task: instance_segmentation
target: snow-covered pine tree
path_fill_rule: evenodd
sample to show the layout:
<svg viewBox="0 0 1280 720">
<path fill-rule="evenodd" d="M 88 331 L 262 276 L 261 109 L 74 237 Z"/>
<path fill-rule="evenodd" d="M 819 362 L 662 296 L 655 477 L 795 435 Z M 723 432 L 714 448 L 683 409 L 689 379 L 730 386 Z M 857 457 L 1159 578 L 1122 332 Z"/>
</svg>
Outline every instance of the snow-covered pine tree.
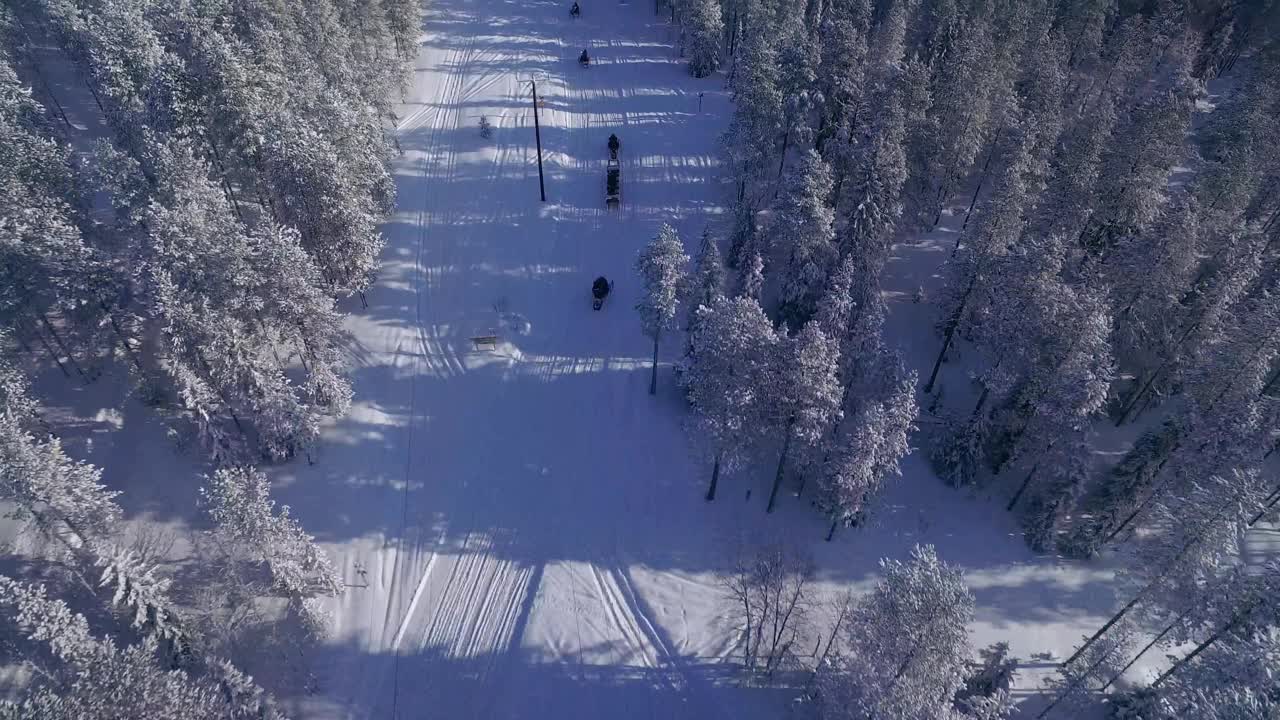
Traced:
<svg viewBox="0 0 1280 720">
<path fill-rule="evenodd" d="M 692 354 L 686 374 L 689 400 L 696 414 L 696 436 L 710 448 L 714 461 L 706 499 L 713 500 L 722 466 L 730 469 L 740 463 L 747 450 L 764 430 L 771 397 L 769 383 L 778 335 L 756 300 L 746 297 L 727 298 L 720 296 L 709 306 L 699 306 Z"/>
<path fill-rule="evenodd" d="M 1142 232 L 1122 238 L 1102 269 L 1111 289 L 1115 330 L 1113 336 L 1118 361 L 1140 373 L 1148 372 L 1160 363 L 1164 354 L 1175 345 L 1178 326 L 1188 310 L 1181 301 L 1192 285 L 1202 246 L 1198 203 L 1192 195 L 1184 193 L 1172 198 L 1158 219 Z"/>
<path fill-rule="evenodd" d="M 824 5 L 825 12 L 817 33 L 820 61 L 815 68 L 818 99 L 818 124 L 815 146 L 830 162 L 831 158 L 826 146 L 827 141 L 833 138 L 848 138 L 850 129 L 859 126 L 859 112 L 863 104 L 865 64 L 867 60 L 867 46 L 873 12 L 872 3 L 867 0 L 851 0 L 847 2 L 828 3 Z"/>
<path fill-rule="evenodd" d="M 80 229 L 87 225 L 83 182 L 75 171 L 72 152 L 46 121 L 44 110 L 21 84 L 0 47 L 0 219 L 0 304 L 0 325 L 40 339 L 46 346 L 60 346 L 67 327 L 90 334 L 99 317 L 95 288 L 104 281 L 97 253 L 85 242 Z M 54 329 L 50 316 L 66 319 L 61 333 Z M 60 353 L 51 348 L 50 355 L 61 365 Z"/>
<path fill-rule="evenodd" d="M 996 471 L 1009 462 L 1039 463 L 1039 456 L 1058 441 L 1087 429 L 1091 417 L 1101 411 L 1107 401 L 1114 372 L 1110 343 L 1111 325 L 1108 303 L 1102 293 L 1087 286 L 1068 285 L 1055 273 L 1017 277 L 1005 290 L 1010 295 L 1029 294 L 1037 309 L 1034 316 L 1039 325 L 1027 329 L 1037 334 L 1033 336 L 1022 334 L 1018 318 L 1007 318 L 994 324 L 998 326 L 1019 327 L 1021 340 L 1036 349 L 1017 381 L 1021 389 L 1010 400 L 1002 414 L 1005 424 L 1000 430 L 1006 446 L 996 464 Z M 1015 301 L 1001 306 L 1020 308 L 1023 303 Z"/>
<path fill-rule="evenodd" d="M 13 507 L 11 514 L 17 518 L 32 520 L 42 532 L 74 549 L 80 548 L 97 537 L 109 535 L 123 514 L 114 499 L 119 493 L 108 490 L 100 481 L 101 470 L 87 463 L 75 461 L 65 454 L 57 438 L 38 439 L 29 428 L 37 404 L 26 392 L 25 381 L 4 358 L 0 356 L 0 378 L 8 378 L 0 390 L 0 497 Z"/>
<path fill-rule="evenodd" d="M 1280 167 L 1280 155 L 1264 138 L 1275 137 L 1280 130 L 1276 110 L 1280 87 L 1277 72 L 1280 68 L 1280 52 L 1260 53 L 1255 70 L 1241 78 L 1241 88 L 1226 97 L 1222 104 L 1211 113 L 1196 136 L 1205 165 L 1196 177 L 1195 192 L 1200 206 L 1213 217 L 1210 224 L 1219 227 L 1229 227 L 1246 212 L 1252 199 L 1263 187 L 1268 177 L 1274 178 Z"/>
<path fill-rule="evenodd" d="M 809 466 L 818 479 L 814 505 L 831 521 L 826 539 L 830 541 L 839 525 L 856 525 L 867 515 L 869 502 L 876 496 L 887 479 L 900 474 L 899 461 L 910 451 L 909 438 L 918 411 L 915 398 L 916 374 L 905 370 L 898 356 L 880 350 L 877 354 L 859 360 L 854 389 L 845 393 L 842 423 L 834 427 L 818 448 L 822 453 L 822 459 Z"/>
<path fill-rule="evenodd" d="M 219 533 L 268 568 L 275 584 L 291 596 L 306 597 L 318 594 L 338 595 L 342 592 L 342 581 L 323 551 L 290 514 L 288 505 L 277 508 L 270 496 L 270 482 L 262 472 L 252 467 L 222 468 L 206 479 L 206 486 L 201 489 L 202 497 Z"/>
<path fill-rule="evenodd" d="M 761 27 L 753 27 L 744 39 L 744 44 L 734 61 L 733 85 L 734 109 L 730 124 L 722 140 L 731 174 L 737 184 L 739 198 L 745 198 L 754 182 L 760 180 L 770 166 L 784 127 L 783 104 L 778 57 L 771 32 Z"/>
<path fill-rule="evenodd" d="M 737 284 L 737 294 L 742 297 L 750 298 L 758 303 L 762 302 L 765 282 L 765 263 L 760 251 L 755 251 L 739 267 L 739 278 Z"/>
<path fill-rule="evenodd" d="M 685 53 L 689 61 L 689 71 L 695 77 L 706 77 L 716 71 L 720 64 L 720 46 L 725 24 L 719 0 L 686 0 L 682 5 L 682 40 Z"/>
<path fill-rule="evenodd" d="M 953 698 L 964 682 L 970 650 L 967 626 L 974 616 L 974 601 L 960 571 L 939 560 L 932 545 L 914 547 L 908 561 L 881 560 L 882 577 L 874 590 L 857 604 L 844 629 L 840 650 L 818 674 L 816 694 L 821 718 L 911 718 L 921 720 L 943 720 L 954 717 Z"/>
<path fill-rule="evenodd" d="M 687 266 L 689 258 L 677 233 L 670 225 L 663 224 L 654 238 L 638 256 L 636 267 L 644 283 L 644 295 L 636 305 L 644 334 L 653 339 L 653 359 L 651 373 L 650 394 L 655 394 L 657 389 L 657 365 L 659 342 L 663 332 L 673 327 L 679 311 L 680 296 L 686 282 Z"/>
<path fill-rule="evenodd" d="M 1153 220 L 1166 198 L 1169 174 L 1184 153 L 1184 144 L 1197 89 L 1184 63 L 1166 82 L 1167 88 L 1155 92 L 1151 98 L 1138 104 L 1124 119 L 1101 158 L 1093 210 L 1081 234 L 1081 240 L 1089 250 L 1104 257 L 1113 249 L 1117 239 L 1143 230 Z"/>
<path fill-rule="evenodd" d="M 822 98 L 815 87 L 817 65 L 820 61 L 818 46 L 805 27 L 801 18 L 792 14 L 785 14 L 783 18 L 777 41 L 780 68 L 779 89 L 782 95 L 783 119 L 783 134 L 777 178 L 781 180 L 786 164 L 789 147 L 802 147 L 813 140 L 814 111 Z"/>
<path fill-rule="evenodd" d="M 875 100 L 877 107 L 866 125 L 866 134 L 855 142 L 841 170 L 842 179 L 836 211 L 842 216 L 843 228 L 837 234 L 841 254 L 858 253 L 876 277 L 887 258 L 890 236 L 902 211 L 901 192 L 907 177 L 906 157 L 904 148 L 908 98 L 914 93 L 912 83 L 925 79 L 919 65 L 914 62 L 892 76 Z"/>
<path fill-rule="evenodd" d="M 841 415 L 842 388 L 839 377 L 839 340 L 826 335 L 818 322 L 808 322 L 794 338 L 782 337 L 778 345 L 772 396 L 769 403 L 774 426 L 782 429 L 783 442 L 766 511 L 771 513 L 788 464 L 788 456 L 794 446 L 799 452 L 807 452 L 819 445 L 833 424 L 839 422 Z"/>
<path fill-rule="evenodd" d="M 343 412 L 351 394 L 340 374 L 337 347 L 338 322 L 331 299 L 320 290 L 322 279 L 299 247 L 298 233 L 265 225 L 248 232 L 240 225 L 223 195 L 208 181 L 205 167 L 183 146 L 157 148 L 156 156 L 168 158 L 163 169 L 167 192 L 149 207 L 146 219 L 149 264 L 142 291 L 154 314 L 165 322 L 161 362 L 196 420 L 202 436 L 214 451 L 234 455 L 235 441 L 218 419 L 229 418 L 243 432 L 243 419 L 256 424 L 264 451 L 271 458 L 287 458 L 307 448 L 318 432 L 319 417 L 328 411 Z M 307 382 L 296 387 L 286 375 L 280 353 L 299 354 Z"/>
<path fill-rule="evenodd" d="M 768 231 L 771 235 L 771 245 L 788 254 L 781 281 L 779 318 L 793 327 L 802 327 L 812 316 L 829 274 L 833 269 L 839 253 L 834 243 L 834 212 L 826 205 L 832 189 L 831 170 L 817 153 L 810 149 L 792 170 L 787 183 L 775 204 Z"/>
<path fill-rule="evenodd" d="M 31 586 L 0 575 L 0 604 L 9 610 L 5 615 L 22 638 L 19 644 L 20 657 L 37 668 L 36 679 L 21 700 L 0 706 L 0 713 L 8 711 L 12 717 L 35 718 L 63 718 L 147 717 L 162 720 L 285 720 L 259 688 L 253 693 L 231 693 L 216 679 L 167 668 L 158 660 L 156 639 L 149 638 L 136 645 L 121 647 L 110 639 L 94 637 L 84 616 L 72 612 L 63 601 L 48 598 L 43 587 Z M 253 687 L 251 680 L 228 666 L 242 686 Z"/>
<path fill-rule="evenodd" d="M 996 51 L 992 13 L 994 9 L 990 3 L 977 3 L 967 9 L 963 19 L 945 44 L 932 50 L 945 56 L 945 62 L 936 62 L 931 69 L 930 97 L 932 102 L 930 114 L 936 121 L 925 126 L 931 131 L 927 136 L 912 138 L 911 145 L 917 183 L 915 203 L 921 210 L 920 222 L 926 227 L 936 225 L 940 219 L 943 208 L 976 159 L 987 138 L 996 87 L 995 71 L 1001 66 L 993 61 Z"/>
<path fill-rule="evenodd" d="M 725 269 L 718 242 L 708 227 L 702 233 L 701 243 L 694 264 L 694 270 L 689 279 L 686 301 L 686 342 L 682 367 L 687 364 L 692 353 L 692 344 L 696 329 L 698 315 L 697 311 L 700 306 L 712 306 L 716 298 L 724 294 L 725 288 Z"/>
<path fill-rule="evenodd" d="M 1028 176 L 1036 172 L 1033 153 L 1034 134 L 1017 128 L 1010 131 L 1015 148 L 1009 162 L 1003 170 L 993 193 L 960 241 L 959 247 L 946 267 L 946 283 L 939 303 L 940 317 L 938 328 L 943 337 L 942 345 L 924 388 L 925 393 L 933 392 L 941 366 L 957 335 L 964 336 L 999 296 L 1001 280 L 997 275 L 998 259 L 1010 251 L 1024 231 L 1026 212 L 1031 202 L 1031 194 L 1027 182 Z"/>
<path fill-rule="evenodd" d="M 1161 338 L 1168 341 L 1159 348 L 1158 363 L 1150 369 L 1145 369 L 1136 376 L 1129 392 L 1122 400 L 1117 425 L 1121 424 L 1148 401 L 1148 394 L 1161 392 L 1176 380 L 1196 355 L 1197 349 L 1218 335 L 1229 310 L 1258 278 L 1262 260 L 1263 238 L 1254 234 L 1233 234 L 1219 240 L 1217 251 L 1200 265 L 1192 285 L 1177 301 L 1181 310 L 1172 333 Z"/>
</svg>

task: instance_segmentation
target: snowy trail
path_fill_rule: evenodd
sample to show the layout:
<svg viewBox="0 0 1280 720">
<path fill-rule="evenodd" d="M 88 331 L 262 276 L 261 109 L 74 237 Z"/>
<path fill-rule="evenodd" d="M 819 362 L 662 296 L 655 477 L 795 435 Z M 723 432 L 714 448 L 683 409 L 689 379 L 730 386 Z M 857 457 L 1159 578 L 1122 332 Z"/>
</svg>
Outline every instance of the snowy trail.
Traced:
<svg viewBox="0 0 1280 720">
<path fill-rule="evenodd" d="M 671 649 L 645 607 L 618 550 L 631 539 L 647 545 L 661 497 L 692 471 L 670 407 L 644 396 L 645 341 L 637 332 L 630 267 L 636 250 L 652 235 L 673 187 L 646 194 L 645 185 L 679 183 L 710 207 L 714 124 L 689 132 L 689 114 L 669 109 L 686 98 L 690 82 L 643 6 L 584 7 L 586 17 L 573 23 L 558 2 L 515 5 L 497 0 L 447 0 L 432 7 L 410 99 L 399 122 L 399 211 L 385 230 L 390 244 L 367 310 L 353 310 L 350 328 L 356 347 L 356 409 L 328 433 L 322 464 L 296 487 L 319 481 L 330 493 L 289 499 L 302 512 L 330 511 L 319 537 L 340 547 L 351 589 L 335 605 L 337 625 L 332 653 L 318 663 L 328 686 L 322 712 L 351 718 L 418 717 L 507 717 L 603 714 L 634 704 L 637 717 L 703 717 Z M 605 138 L 616 130 L 629 145 L 692 157 L 697 175 L 627 172 L 623 214 L 603 209 Z M 528 77 L 538 80 L 548 201 L 539 204 Z M 651 113 L 647 127 L 624 127 L 630 93 L 638 89 L 668 110 Z M 591 312 L 587 290 L 596 273 L 620 280 L 604 312 Z M 502 339 L 497 353 L 474 353 L 468 337 L 495 331 Z M 657 459 L 629 439 L 642 438 L 679 451 Z M 592 48 L 597 64 L 585 71 L 575 63 L 581 45 Z M 482 113 L 496 126 L 487 142 L 475 127 Z M 648 197 L 648 222 L 632 222 L 633 209 Z M 600 470 L 621 467 L 622 476 L 601 484 Z M 542 708 L 525 699 L 551 692 Z M 639 550 L 640 562 L 661 559 Z M 647 512 L 633 512 L 641 495 Z"/>
</svg>

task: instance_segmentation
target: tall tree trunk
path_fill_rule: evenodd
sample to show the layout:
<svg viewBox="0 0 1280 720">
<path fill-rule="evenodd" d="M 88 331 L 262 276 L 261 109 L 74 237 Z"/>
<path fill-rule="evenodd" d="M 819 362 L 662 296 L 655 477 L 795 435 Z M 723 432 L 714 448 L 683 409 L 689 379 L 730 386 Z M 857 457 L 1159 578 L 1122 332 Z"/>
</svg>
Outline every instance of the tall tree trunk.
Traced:
<svg viewBox="0 0 1280 720">
<path fill-rule="evenodd" d="M 651 381 L 649 390 L 649 394 L 655 395 L 657 387 L 657 371 L 659 340 L 659 335 L 655 333 L 653 345 L 653 355 L 651 369 Z"/>
<path fill-rule="evenodd" d="M 33 328 L 34 334 L 49 355 L 55 362 L 66 378 L 70 378 L 71 374 L 64 365 L 58 353 L 52 348 L 44 337 L 43 333 L 39 332 L 39 328 Z"/>
<path fill-rule="evenodd" d="M 1168 633 L 1172 631 L 1183 618 L 1187 615 L 1189 611 L 1184 611 L 1151 640 L 1109 680 L 1099 690 L 1099 692 L 1105 692 L 1109 687 L 1135 664 L 1147 652 L 1162 640 Z"/>
<path fill-rule="evenodd" d="M 792 436 L 791 430 L 794 424 L 794 419 L 788 423 L 783 446 L 777 466 L 775 477 L 771 492 L 766 509 L 766 513 L 771 513 L 774 507 L 777 494 L 783 480 L 785 465 L 788 454 Z"/>
<path fill-rule="evenodd" d="M 1173 567 L 1203 539 L 1203 535 L 1197 535 L 1187 541 L 1179 551 L 1159 573 L 1151 581 L 1135 594 L 1133 598 L 1114 615 L 1061 665 L 1065 666 L 1073 661 L 1117 622 L 1121 619 L 1153 588 L 1168 574 Z M 1218 509 L 1215 519 L 1220 518 L 1230 508 L 1233 499 L 1229 499 Z"/>
<path fill-rule="evenodd" d="M 948 322 L 944 334 L 944 342 L 934 363 L 928 380 L 924 388 L 924 393 L 928 394 L 932 391 L 945 356 L 953 340 L 956 331 L 959 325 L 969 298 L 976 282 L 976 274 L 970 281 L 966 290 L 960 301 L 960 305 Z"/>
<path fill-rule="evenodd" d="M 68 361 L 76 372 L 79 375 L 88 382 L 88 378 L 70 351 L 55 330 L 42 311 L 38 316 L 39 320 L 61 350 L 66 356 Z"/>
<path fill-rule="evenodd" d="M 776 198 L 781 187 L 780 182 L 782 178 L 785 166 L 786 156 L 792 134 L 790 124 L 784 133 L 781 155 L 777 177 L 779 184 L 775 191 L 774 197 Z"/>
<path fill-rule="evenodd" d="M 1263 602 L 1260 598 L 1251 602 L 1234 614 L 1228 623 L 1208 637 L 1186 656 L 1178 660 L 1152 683 L 1151 688 L 1158 688 L 1171 676 L 1184 665 L 1212 646 L 1219 638 L 1232 630 L 1248 617 L 1253 610 Z"/>
<path fill-rule="evenodd" d="M 720 473 L 722 453 L 718 451 L 715 457 L 712 474 L 709 486 L 705 497 L 706 501 L 713 501 L 714 499 Z"/>
<path fill-rule="evenodd" d="M 1038 461 L 1031 469 L 1026 476 L 1018 489 L 1006 507 L 1006 511 L 1012 511 L 1021 497 L 1029 486 L 1039 467 Z"/>
<path fill-rule="evenodd" d="M 976 187 L 973 194 L 962 225 L 962 230 L 966 229 L 971 216 L 974 209 L 981 190 L 988 176 L 989 169 L 1001 135 L 1005 127 L 1002 126 L 993 140 L 986 159 Z M 960 246 L 962 234 L 957 236 L 955 248 Z"/>
<path fill-rule="evenodd" d="M 135 367 L 142 374 L 144 371 L 143 367 L 122 331 L 113 313 L 105 301 L 100 300 L 100 308 L 105 312 L 122 348 L 128 356 Z"/>
</svg>

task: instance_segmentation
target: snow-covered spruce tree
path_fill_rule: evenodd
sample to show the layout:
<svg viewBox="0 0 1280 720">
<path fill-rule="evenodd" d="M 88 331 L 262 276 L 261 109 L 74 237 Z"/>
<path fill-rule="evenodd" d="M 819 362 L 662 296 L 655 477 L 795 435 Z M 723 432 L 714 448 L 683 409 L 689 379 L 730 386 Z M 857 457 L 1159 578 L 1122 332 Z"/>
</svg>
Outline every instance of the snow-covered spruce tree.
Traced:
<svg viewBox="0 0 1280 720">
<path fill-rule="evenodd" d="M 818 485 L 814 504 L 832 522 L 827 538 L 831 538 L 839 524 L 853 525 L 865 515 L 867 504 L 887 477 L 898 473 L 898 461 L 909 452 L 908 437 L 917 413 L 915 397 L 916 374 L 906 371 L 898 355 L 885 348 L 880 332 L 886 310 L 878 288 L 859 258 L 847 255 L 833 275 L 813 321 L 838 342 L 840 360 L 838 373 L 843 421 L 830 424 L 821 443 L 797 459 L 797 465 L 806 476 L 813 475 Z"/>
<path fill-rule="evenodd" d="M 1141 232 L 1122 238 L 1101 270 L 1110 284 L 1115 328 L 1113 336 L 1117 359 L 1127 367 L 1145 373 L 1156 367 L 1176 343 L 1177 329 L 1188 308 L 1182 304 L 1183 297 L 1192 286 L 1202 246 L 1198 204 L 1191 194 L 1180 194 L 1169 202 L 1158 219 Z"/>
<path fill-rule="evenodd" d="M 1023 496 L 1027 497 L 1021 518 L 1025 541 L 1032 550 L 1047 553 L 1055 551 L 1068 532 L 1068 517 L 1083 492 L 1091 475 L 1090 463 L 1092 450 L 1088 434 L 1076 428 L 1054 441 L 1027 471 L 1019 488 L 1011 499 L 1007 509 L 1012 510 Z"/>
<path fill-rule="evenodd" d="M 739 200 L 745 198 L 753 183 L 763 177 L 770 166 L 783 130 L 783 99 L 777 53 L 773 45 L 775 39 L 763 28 L 753 28 L 744 40 L 743 50 L 736 56 L 733 83 L 734 111 L 728 129 L 722 139 L 731 173 L 737 184 Z"/>
<path fill-rule="evenodd" d="M 1121 403 L 1117 425 L 1121 424 L 1146 403 L 1150 394 L 1161 392 L 1174 385 L 1180 376 L 1193 361 L 1199 348 L 1216 337 L 1229 310 L 1259 277 L 1264 239 L 1257 234 L 1233 234 L 1218 240 L 1217 251 L 1200 265 L 1192 285 L 1178 300 L 1179 311 L 1174 328 L 1159 350 L 1159 362 L 1150 369 L 1142 368 Z"/>
<path fill-rule="evenodd" d="M 693 273 L 688 279 L 685 302 L 686 314 L 685 328 L 686 332 L 686 342 L 681 373 L 692 353 L 692 343 L 696 330 L 699 306 L 711 307 L 717 298 L 725 293 L 725 268 L 717 240 L 706 227 L 703 232 L 699 249 L 695 259 Z"/>
<path fill-rule="evenodd" d="M 783 442 L 766 511 L 771 513 L 788 464 L 788 456 L 793 447 L 807 454 L 823 440 L 832 424 L 839 421 L 842 389 L 839 379 L 839 341 L 824 334 L 819 322 L 808 322 L 795 338 L 782 337 L 778 345 L 770 405 L 774 425 L 782 430 Z"/>
<path fill-rule="evenodd" d="M 989 3 L 979 3 L 969 8 L 953 37 L 935 52 L 944 54 L 947 61 L 935 63 L 931 69 L 930 95 L 932 103 L 929 115 L 936 120 L 924 126 L 930 131 L 924 136 L 911 138 L 911 146 L 916 188 L 915 204 L 920 210 L 920 221 L 926 227 L 936 225 L 947 202 L 974 162 L 986 140 L 992 118 L 993 98 L 996 88 L 995 72 L 1000 66 L 992 60 L 996 54 L 992 8 Z"/>
<path fill-rule="evenodd" d="M 911 82 L 923 77 L 922 73 L 912 71 L 913 62 L 906 69 L 893 75 L 882 93 L 877 94 L 874 116 L 866 125 L 866 134 L 855 143 L 846 160 L 837 208 L 844 226 L 837 234 L 841 255 L 856 253 L 863 257 L 875 276 L 887 260 L 890 236 L 902 211 L 901 194 L 907 175 L 906 159 L 904 147 L 907 111 L 906 102 L 912 91 Z"/>
<path fill-rule="evenodd" d="M 149 638 L 136 645 L 121 647 L 110 639 L 94 637 L 84 616 L 72 612 L 63 602 L 48 598 L 43 588 L 24 584 L 0 575 L 0 606 L 6 606 L 12 627 L 22 636 L 18 649 L 21 659 L 37 668 L 36 679 L 23 698 L 0 707 L 0 714 L 7 712 L 22 718 L 82 718 L 94 720 L 121 717 L 145 717 L 160 720 L 284 720 L 252 681 L 227 665 L 222 676 L 193 676 L 184 671 L 166 667 L 159 658 L 155 639 Z"/>
<path fill-rule="evenodd" d="M 824 14 L 818 29 L 817 42 L 820 60 L 815 69 L 816 79 L 818 122 L 815 147 L 830 160 L 826 144 L 833 138 L 847 138 L 851 128 L 859 126 L 859 114 L 865 89 L 863 81 L 873 9 L 869 0 L 851 0 L 850 2 L 824 3 Z"/>
<path fill-rule="evenodd" d="M 998 258 L 1008 253 L 1021 236 L 1025 227 L 1025 214 L 1032 200 L 1027 181 L 1028 175 L 1035 172 L 1035 159 L 1032 153 L 1034 134 L 1018 128 L 1009 132 L 1014 134 L 1015 149 L 992 194 L 961 240 L 958 248 L 946 268 L 946 283 L 939 303 L 940 319 L 937 326 L 942 336 L 942 344 L 924 388 L 926 394 L 933 391 L 943 361 L 958 335 L 964 336 L 975 322 L 979 322 L 999 293 L 1000 281 L 994 274 Z"/>
<path fill-rule="evenodd" d="M 1020 388 L 997 414 L 1001 421 L 994 471 L 1010 465 L 1032 466 L 1008 507 L 1015 507 L 1018 497 L 1029 487 L 1045 457 L 1059 443 L 1066 442 L 1050 461 L 1065 463 L 1063 470 L 1071 466 L 1072 455 L 1062 453 L 1078 450 L 1092 417 L 1103 409 L 1114 374 L 1110 344 L 1111 326 L 1107 299 L 1090 288 L 1065 284 L 1056 273 L 1018 276 L 1005 289 L 1011 296 L 1030 294 L 1037 309 L 1033 316 L 1040 325 L 1025 329 L 1037 334 L 1027 336 L 1013 317 L 994 323 L 997 327 L 1017 327 L 1021 340 L 1037 350 L 1018 379 Z M 1059 482 L 1054 494 L 1074 496 L 1079 489 L 1061 486 L 1062 480 L 1083 478 L 1075 471 L 1054 474 Z M 1002 304 L 1022 313 L 1021 301 Z M 1010 337 L 1000 344 L 1016 341 Z M 1053 503 L 1060 511 L 1068 509 Z"/>
<path fill-rule="evenodd" d="M 918 410 L 915 398 L 916 374 L 905 370 L 899 358 L 893 354 L 883 354 L 868 359 L 856 392 L 847 394 L 841 423 L 825 438 L 823 461 L 813 469 L 817 477 L 816 507 L 832 521 L 825 539 L 831 540 L 838 526 L 856 524 L 866 516 L 869 504 L 889 477 L 900 475 L 899 461 L 910 451 L 909 438 Z"/>
<path fill-rule="evenodd" d="M 682 3 L 682 30 L 683 46 L 689 62 L 689 71 L 695 77 L 707 77 L 716 71 L 720 64 L 720 50 L 721 40 L 724 30 L 724 20 L 719 0 L 688 0 Z"/>
<path fill-rule="evenodd" d="M 276 586 L 291 597 L 306 597 L 318 594 L 336 595 L 342 593 L 342 582 L 324 552 L 290 515 L 288 505 L 277 508 L 270 496 L 270 482 L 262 472 L 253 467 L 222 468 L 206 481 L 201 493 L 209 514 L 217 526 L 216 532 L 245 551 L 268 569 Z"/>
<path fill-rule="evenodd" d="M 915 546 L 908 561 L 881 560 L 883 576 L 872 593 L 861 600 L 848 618 L 838 652 L 818 671 L 816 693 L 820 716 L 824 718 L 909 718 L 921 720 L 942 720 L 955 717 L 953 698 L 964 682 L 970 650 L 967 625 L 973 618 L 975 600 L 963 581 L 962 573 L 939 560 L 932 546 Z"/>
<path fill-rule="evenodd" d="M 644 333 L 653 340 L 653 357 L 650 388 L 650 394 L 655 394 L 657 389 L 657 365 L 659 342 L 663 332 L 673 327 L 679 311 L 680 296 L 686 281 L 687 266 L 689 258 L 677 233 L 670 225 L 663 224 L 654 238 L 637 259 L 636 267 L 644 283 L 644 295 L 636 306 Z"/>
<path fill-rule="evenodd" d="M 1139 232 L 1149 224 L 1165 201 L 1169 174 L 1183 153 L 1184 142 L 1196 93 L 1196 87 L 1185 66 L 1178 69 L 1169 81 L 1169 87 L 1136 106 L 1125 118 L 1124 124 L 1117 129 L 1108 148 L 1102 155 L 1093 211 L 1082 231 L 1082 241 L 1093 253 L 1109 254 L 1118 238 Z"/>
<path fill-rule="evenodd" d="M 1012 710 L 1009 692 L 1018 667 L 1018 659 L 1009 655 L 1009 645 L 1005 642 L 998 642 L 978 651 L 980 662 L 971 664 L 971 671 L 955 697 L 956 707 L 967 716 L 983 720 L 996 720 L 1007 716 Z"/>
<path fill-rule="evenodd" d="M 772 397 L 769 383 L 779 336 L 755 299 L 743 297 L 727 298 L 720 296 L 709 306 L 699 306 L 692 354 L 686 376 L 690 402 L 696 415 L 695 437 L 709 447 L 714 459 L 706 500 L 713 500 L 722 466 L 732 468 L 742 460 L 747 450 L 765 429 L 765 422 Z"/>
<path fill-rule="evenodd" d="M 1280 65 L 1280 53 L 1273 51 L 1258 58 L 1255 70 L 1241 79 L 1242 88 L 1227 96 L 1223 103 L 1211 113 L 1196 137 L 1205 166 L 1196 178 L 1195 191 L 1200 206 L 1213 217 L 1212 224 L 1230 226 L 1249 208 L 1250 200 L 1262 187 L 1269 176 L 1274 177 L 1280 163 L 1280 155 L 1264 138 L 1275 137 L 1280 128 L 1276 112 L 1280 81 L 1276 78 Z"/>
<path fill-rule="evenodd" d="M 768 229 L 773 247 L 782 249 L 787 258 L 781 281 L 779 319 L 794 327 L 801 327 L 812 317 L 828 276 L 834 269 L 838 251 L 835 245 L 834 212 L 826 205 L 832 189 L 831 170 L 817 153 L 811 150 L 804 154 L 801 161 L 791 172 L 788 182 L 774 205 L 773 214 Z"/>
</svg>

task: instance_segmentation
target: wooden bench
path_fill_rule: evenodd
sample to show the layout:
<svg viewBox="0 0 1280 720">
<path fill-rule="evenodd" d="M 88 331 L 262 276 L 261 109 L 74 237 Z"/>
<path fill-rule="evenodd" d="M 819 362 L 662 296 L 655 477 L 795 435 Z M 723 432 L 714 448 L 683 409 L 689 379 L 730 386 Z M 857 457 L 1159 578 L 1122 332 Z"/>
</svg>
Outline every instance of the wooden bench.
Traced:
<svg viewBox="0 0 1280 720">
<path fill-rule="evenodd" d="M 497 347 L 498 339 L 497 335 L 484 335 L 480 336 L 475 336 L 470 338 L 473 343 L 474 349 L 478 351 L 484 349 L 492 351 L 496 351 Z"/>
</svg>

